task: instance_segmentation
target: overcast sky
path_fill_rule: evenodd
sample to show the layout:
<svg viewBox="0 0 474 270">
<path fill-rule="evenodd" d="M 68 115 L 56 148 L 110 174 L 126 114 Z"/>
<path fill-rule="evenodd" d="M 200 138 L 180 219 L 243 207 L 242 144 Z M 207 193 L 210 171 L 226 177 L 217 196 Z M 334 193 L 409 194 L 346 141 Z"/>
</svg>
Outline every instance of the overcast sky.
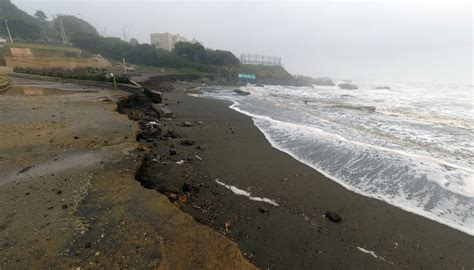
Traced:
<svg viewBox="0 0 474 270">
<path fill-rule="evenodd" d="M 83 18 L 91 23 L 102 33 L 123 38 L 122 29 L 126 31 L 128 36 L 138 38 L 140 42 L 150 42 L 149 34 L 153 32 L 166 32 L 179 33 L 189 38 L 196 38 L 207 47 L 226 49 L 237 55 L 241 53 L 251 53 L 281 56 L 285 66 L 291 73 L 347 79 L 361 79 L 459 82 L 472 84 L 473 72 L 472 66 L 473 60 L 473 7 L 471 1 L 428 1 L 424 3 L 414 1 L 338 2 L 277 2 L 267 1 L 255 3 L 248 1 L 180 2 L 144 1 L 122 0 L 118 1 L 104 0 L 62 1 L 55 0 L 11 0 L 19 7 L 31 13 L 40 8 L 49 16 L 56 14 L 71 14 Z"/>
</svg>

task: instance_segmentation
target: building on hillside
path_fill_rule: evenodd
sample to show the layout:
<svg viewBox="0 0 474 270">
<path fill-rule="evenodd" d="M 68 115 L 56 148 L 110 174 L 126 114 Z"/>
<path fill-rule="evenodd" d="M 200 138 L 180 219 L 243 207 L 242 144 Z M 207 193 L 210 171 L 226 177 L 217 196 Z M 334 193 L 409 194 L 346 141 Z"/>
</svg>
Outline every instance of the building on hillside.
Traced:
<svg viewBox="0 0 474 270">
<path fill-rule="evenodd" d="M 167 32 L 165 33 L 153 33 L 150 35 L 151 43 L 153 46 L 170 51 L 174 49 L 175 44 L 179 42 L 184 42 L 188 41 L 185 37 L 180 35 L 181 34 L 172 34 Z"/>
</svg>

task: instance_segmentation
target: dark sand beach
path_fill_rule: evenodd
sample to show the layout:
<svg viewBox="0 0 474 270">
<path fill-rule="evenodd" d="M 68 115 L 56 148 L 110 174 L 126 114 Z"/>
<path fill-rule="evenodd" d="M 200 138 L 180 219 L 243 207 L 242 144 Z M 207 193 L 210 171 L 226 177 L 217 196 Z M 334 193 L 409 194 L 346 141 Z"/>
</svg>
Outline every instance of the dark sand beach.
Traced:
<svg viewBox="0 0 474 270">
<path fill-rule="evenodd" d="M 263 269 L 474 269 L 474 237 L 420 216 L 407 212 L 378 200 L 365 197 L 348 190 L 314 170 L 271 146 L 260 131 L 253 124 L 252 119 L 228 108 L 230 104 L 226 102 L 189 96 L 179 93 L 166 93 L 164 102 L 176 113 L 175 119 L 161 120 L 162 128 L 172 128 L 181 138 L 142 139 L 150 148 L 149 159 L 138 176 L 144 186 L 158 190 L 166 195 L 176 205 L 200 222 L 213 228 L 237 243 L 245 257 L 251 262 Z M 275 201 L 278 206 L 237 195 L 215 180 L 248 192 L 255 197 L 264 197 Z M 341 223 L 332 222 L 325 217 L 326 211 L 332 211 L 342 217 Z M 184 126 L 183 121 L 190 121 L 192 125 Z"/>
</svg>

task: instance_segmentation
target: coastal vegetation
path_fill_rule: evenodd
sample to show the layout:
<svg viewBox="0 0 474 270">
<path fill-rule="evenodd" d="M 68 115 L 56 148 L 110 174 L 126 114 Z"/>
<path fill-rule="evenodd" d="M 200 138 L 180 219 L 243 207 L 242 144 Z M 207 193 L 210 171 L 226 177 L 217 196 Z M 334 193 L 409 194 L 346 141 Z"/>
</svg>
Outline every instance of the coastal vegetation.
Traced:
<svg viewBox="0 0 474 270">
<path fill-rule="evenodd" d="M 36 11 L 35 16 L 32 16 L 17 7 L 9 0 L 0 0 L 0 21 L 8 20 L 8 23 L 12 37 L 15 42 L 44 43 L 62 43 L 62 38 L 60 32 L 60 23 L 63 23 L 64 27 L 67 30 L 65 35 L 69 38 L 76 33 L 81 33 L 98 34 L 95 28 L 87 22 L 74 16 L 68 15 L 60 15 L 49 21 L 43 11 L 40 10 Z M 5 27 L 0 27 L 0 36 L 7 37 L 8 35 Z"/>
<path fill-rule="evenodd" d="M 41 10 L 37 10 L 34 17 L 18 8 L 8 0 L 1 0 L 0 5 L 0 20 L 8 20 L 15 47 L 31 48 L 33 55 L 66 57 L 73 57 L 89 53 L 97 54 L 120 63 L 124 57 L 128 63 L 143 66 L 161 68 L 174 69 L 180 74 L 218 74 L 235 82 L 238 73 L 250 73 L 256 76 L 260 83 L 276 83 L 291 84 L 300 83 L 282 67 L 278 66 L 248 65 L 242 65 L 237 57 L 230 51 L 206 48 L 201 43 L 178 42 L 172 51 L 157 48 L 149 44 L 140 44 L 135 38 L 133 43 L 118 38 L 101 36 L 95 28 L 88 22 L 71 15 L 61 15 L 51 20 Z M 67 77 L 73 76 L 69 72 L 31 71 L 27 72 L 54 74 Z M 60 28 L 61 23 L 64 27 L 68 44 L 63 44 Z M 0 26 L 0 36 L 7 36 L 5 28 Z M 78 76 L 85 76 L 81 72 Z"/>
</svg>

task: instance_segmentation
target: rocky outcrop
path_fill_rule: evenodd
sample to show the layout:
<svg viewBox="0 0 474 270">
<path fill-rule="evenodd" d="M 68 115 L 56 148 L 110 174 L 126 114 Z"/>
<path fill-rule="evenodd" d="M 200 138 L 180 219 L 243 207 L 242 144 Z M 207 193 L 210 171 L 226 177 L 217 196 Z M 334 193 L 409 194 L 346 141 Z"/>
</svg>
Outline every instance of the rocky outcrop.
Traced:
<svg viewBox="0 0 474 270">
<path fill-rule="evenodd" d="M 238 95 L 245 96 L 250 95 L 250 94 L 249 92 L 238 89 L 236 89 L 232 91 L 234 92 L 234 93 Z"/>
<path fill-rule="evenodd" d="M 323 78 L 317 78 L 313 79 L 313 85 L 324 86 L 334 86 L 336 85 L 331 79 L 326 77 L 321 77 Z"/>
<path fill-rule="evenodd" d="M 341 83 L 343 84 L 338 84 L 338 86 L 340 89 L 351 90 L 357 90 L 358 88 L 358 86 L 354 84 L 348 83 Z"/>
</svg>

